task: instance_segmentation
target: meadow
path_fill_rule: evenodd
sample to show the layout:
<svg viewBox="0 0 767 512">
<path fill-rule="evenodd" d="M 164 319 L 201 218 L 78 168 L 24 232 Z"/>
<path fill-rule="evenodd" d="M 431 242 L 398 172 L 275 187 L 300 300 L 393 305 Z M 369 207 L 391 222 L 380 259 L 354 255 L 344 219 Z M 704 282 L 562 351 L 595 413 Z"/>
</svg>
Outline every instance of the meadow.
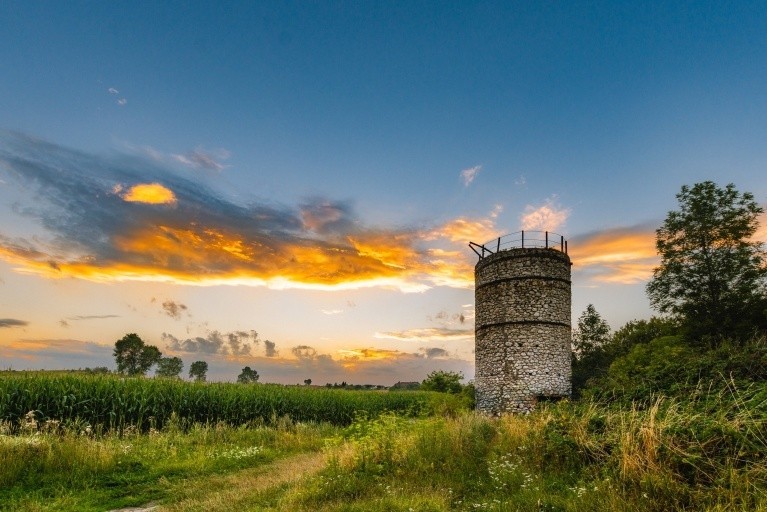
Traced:
<svg viewBox="0 0 767 512">
<path fill-rule="evenodd" d="M 420 392 L 372 392 L 261 385 L 209 384 L 102 376 L 0 375 L 2 430 L 0 434 L 0 510 L 42 511 L 46 510 L 103 511 L 150 504 L 160 510 L 185 511 L 273 510 L 366 511 L 528 510 L 567 511 L 767 510 L 767 387 L 762 383 L 745 385 L 720 377 L 710 386 L 695 385 L 676 398 L 659 395 L 627 401 L 592 398 L 543 405 L 531 415 L 490 418 L 474 413 L 455 395 Z"/>
</svg>

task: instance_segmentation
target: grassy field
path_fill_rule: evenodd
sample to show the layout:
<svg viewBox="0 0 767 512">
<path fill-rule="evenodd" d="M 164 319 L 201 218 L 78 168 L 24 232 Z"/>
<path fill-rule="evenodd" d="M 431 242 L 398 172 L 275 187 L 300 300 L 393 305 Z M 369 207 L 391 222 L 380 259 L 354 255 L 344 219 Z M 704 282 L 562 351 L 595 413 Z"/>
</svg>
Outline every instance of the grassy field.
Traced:
<svg viewBox="0 0 767 512">
<path fill-rule="evenodd" d="M 631 404 L 609 404 L 588 400 L 546 405 L 530 415 L 492 419 L 453 407 L 427 408 L 414 415 L 411 410 L 357 412 L 350 423 L 292 419 L 286 415 L 271 416 L 269 421 L 235 425 L 229 421 L 191 423 L 174 414 L 145 432 L 136 427 L 84 430 L 81 423 L 27 415 L 3 423 L 0 439 L 0 510 L 51 510 L 104 511 L 123 507 L 156 504 L 160 510 L 213 512 L 237 510 L 402 511 L 488 510 L 501 511 L 570 511 L 767 510 L 767 385 L 740 388 L 727 384 L 717 391 L 702 388 L 681 400 L 659 397 Z M 344 392 L 359 401 L 388 393 Z M 312 395 L 321 390 L 293 388 L 288 391 Z M 195 390 L 206 386 L 186 384 Z"/>
</svg>

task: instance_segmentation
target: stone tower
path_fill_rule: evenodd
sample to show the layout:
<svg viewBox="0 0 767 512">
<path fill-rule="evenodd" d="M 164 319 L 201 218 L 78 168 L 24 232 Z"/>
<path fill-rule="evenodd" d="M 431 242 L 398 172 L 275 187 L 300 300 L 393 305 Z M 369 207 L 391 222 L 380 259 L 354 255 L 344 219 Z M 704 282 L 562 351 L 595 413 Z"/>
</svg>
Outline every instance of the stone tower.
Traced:
<svg viewBox="0 0 767 512">
<path fill-rule="evenodd" d="M 471 242 L 470 246 L 480 258 L 475 268 L 475 306 L 476 310 L 475 351 L 476 372 L 475 377 L 477 410 L 496 415 L 505 412 L 530 412 L 538 401 L 570 396 L 571 390 L 571 263 L 564 238 L 553 233 L 522 231 L 481 245 Z"/>
</svg>

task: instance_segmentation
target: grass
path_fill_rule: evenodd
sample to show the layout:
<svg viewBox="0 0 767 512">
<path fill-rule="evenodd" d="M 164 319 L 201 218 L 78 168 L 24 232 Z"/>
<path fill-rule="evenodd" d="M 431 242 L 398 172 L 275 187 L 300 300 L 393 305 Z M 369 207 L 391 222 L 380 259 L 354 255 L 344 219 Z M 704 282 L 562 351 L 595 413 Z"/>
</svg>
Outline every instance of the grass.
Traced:
<svg viewBox="0 0 767 512">
<path fill-rule="evenodd" d="M 767 385 L 759 382 L 744 388 L 727 381 L 716 389 L 700 387 L 683 398 L 656 397 L 631 403 L 588 400 L 548 404 L 529 415 L 492 419 L 475 413 L 447 408 L 416 416 L 409 412 L 358 411 L 345 424 L 294 420 L 282 415 L 261 424 L 191 423 L 173 414 L 161 425 L 143 431 L 137 427 L 84 430 L 81 424 L 38 420 L 34 413 L 12 424 L 6 421 L 0 440 L 0 510 L 99 510 L 158 503 L 162 510 L 211 512 L 235 510 L 404 511 L 490 510 L 495 511 L 692 511 L 767 510 Z"/>
</svg>

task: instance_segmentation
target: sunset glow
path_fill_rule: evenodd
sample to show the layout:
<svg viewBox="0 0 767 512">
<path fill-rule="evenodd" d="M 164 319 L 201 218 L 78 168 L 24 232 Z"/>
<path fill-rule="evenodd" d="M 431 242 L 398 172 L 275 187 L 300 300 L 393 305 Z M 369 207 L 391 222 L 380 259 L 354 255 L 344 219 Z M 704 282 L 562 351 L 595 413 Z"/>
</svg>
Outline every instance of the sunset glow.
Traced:
<svg viewBox="0 0 767 512">
<path fill-rule="evenodd" d="M 210 380 L 234 380 L 245 365 L 257 370 L 265 382 L 390 384 L 423 380 L 433 370 L 455 370 L 471 380 L 474 370 L 474 271 L 479 257 L 469 248 L 521 230 L 562 234 L 572 261 L 572 319 L 591 303 L 613 327 L 654 315 L 645 288 L 658 264 L 654 238 L 682 186 L 708 180 L 752 193 L 759 204 L 767 205 L 767 114 L 762 84 L 767 83 L 767 33 L 761 6 L 725 2 L 652 8 L 640 3 L 596 4 L 466 3 L 455 9 L 440 4 L 332 3 L 194 3 L 179 9 L 165 3 L 102 3 L 91 9 L 74 9 L 65 2 L 0 4 L 5 23 L 0 38 L 4 66 L 0 81 L 0 360 L 3 369 L 116 367 L 111 347 L 125 334 L 133 332 L 168 356 L 210 363 Z M 767 241 L 767 213 L 753 239 Z"/>
</svg>

